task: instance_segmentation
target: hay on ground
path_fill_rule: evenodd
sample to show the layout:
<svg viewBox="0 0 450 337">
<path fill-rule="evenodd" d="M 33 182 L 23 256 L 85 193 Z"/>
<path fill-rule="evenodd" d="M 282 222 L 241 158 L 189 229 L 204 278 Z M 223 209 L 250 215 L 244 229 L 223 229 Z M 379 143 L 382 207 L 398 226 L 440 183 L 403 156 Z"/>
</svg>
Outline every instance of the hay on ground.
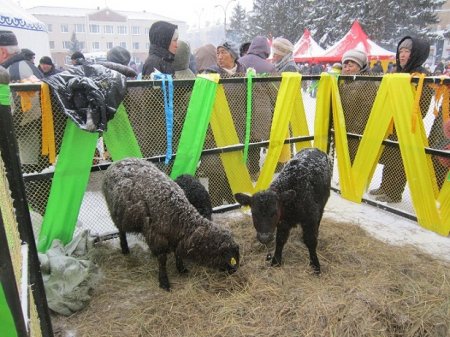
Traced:
<svg viewBox="0 0 450 337">
<path fill-rule="evenodd" d="M 55 336 L 121 336 L 165 336 L 169 337 L 204 336 L 212 337 L 227 336 L 340 336 L 369 336 L 442 337 L 450 335 L 450 266 L 411 247 L 395 247 L 376 240 L 355 224 L 339 223 L 324 217 L 321 225 L 318 252 L 323 272 L 318 278 L 311 271 L 307 249 L 301 241 L 301 229 L 294 229 L 284 251 L 284 265 L 278 268 L 271 267 L 266 260 L 267 252 L 273 252 L 273 246 L 267 247 L 257 243 L 250 216 L 238 211 L 231 214 L 215 215 L 216 221 L 230 226 L 241 249 L 241 266 L 237 273 L 230 276 L 187 262 L 188 276 L 177 274 L 173 258 L 169 258 L 168 271 L 173 290 L 169 293 L 159 288 L 157 278 L 158 268 L 156 259 L 139 245 L 132 247 L 130 256 L 122 256 L 119 246 L 106 242 L 98 245 L 92 256 L 103 272 L 103 278 L 95 290 L 90 305 L 84 310 L 69 317 L 52 316 Z"/>
</svg>

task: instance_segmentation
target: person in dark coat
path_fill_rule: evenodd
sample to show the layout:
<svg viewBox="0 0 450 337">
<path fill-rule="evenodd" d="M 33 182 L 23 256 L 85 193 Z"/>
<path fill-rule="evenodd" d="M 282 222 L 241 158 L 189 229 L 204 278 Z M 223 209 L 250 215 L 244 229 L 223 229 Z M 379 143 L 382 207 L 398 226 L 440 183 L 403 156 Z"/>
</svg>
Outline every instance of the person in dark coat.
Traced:
<svg viewBox="0 0 450 337">
<path fill-rule="evenodd" d="M 54 63 L 53 65 L 52 59 L 48 56 L 44 56 L 40 59 L 39 63 L 38 68 L 43 74 L 45 78 L 46 77 L 59 73 L 60 71 L 56 69 Z"/>
<path fill-rule="evenodd" d="M 177 48 L 178 36 L 178 26 L 165 21 L 158 21 L 153 23 L 149 31 L 149 35 L 150 45 L 149 54 L 144 64 L 142 74 L 144 76 L 148 76 L 157 71 L 166 74 L 174 75 L 174 70 L 173 63 Z"/>
<path fill-rule="evenodd" d="M 364 81 L 360 80 L 346 79 L 339 82 L 339 91 L 344 115 L 345 119 L 346 131 L 352 133 L 362 135 L 365 129 L 379 86 L 379 82 L 373 81 Z M 357 49 L 351 49 L 344 53 L 342 59 L 342 75 L 369 75 L 368 57 L 365 52 Z M 360 143 L 359 139 L 348 137 L 347 138 L 351 164 L 353 164 L 354 159 Z"/>
<path fill-rule="evenodd" d="M 403 193 L 406 183 L 406 177 L 401 157 L 399 148 L 386 147 L 381 157 L 380 162 L 384 164 L 381 184 L 379 188 L 369 191 L 369 194 L 374 196 L 377 201 L 392 203 L 396 203 L 401 202 Z M 396 72 L 401 73 L 421 73 L 430 75 L 426 68 L 422 67 L 429 55 L 430 45 L 428 41 L 414 37 L 406 36 L 400 40 L 397 47 L 396 58 Z M 422 114 L 422 118 L 427 113 L 433 93 L 430 87 L 424 85 L 423 91 L 420 101 L 420 107 Z M 432 148 L 435 137 L 432 130 L 429 137 L 429 144 Z M 388 138 L 392 140 L 398 140 L 394 128 L 394 133 Z M 436 120 L 443 120 L 439 116 Z M 438 181 L 443 180 L 438 177 Z"/>
</svg>

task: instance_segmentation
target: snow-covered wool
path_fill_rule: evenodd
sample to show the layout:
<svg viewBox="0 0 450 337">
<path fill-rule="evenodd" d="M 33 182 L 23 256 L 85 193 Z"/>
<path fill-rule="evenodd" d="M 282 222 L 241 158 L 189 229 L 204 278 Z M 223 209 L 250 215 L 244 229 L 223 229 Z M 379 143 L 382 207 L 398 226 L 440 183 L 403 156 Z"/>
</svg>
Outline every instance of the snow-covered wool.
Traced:
<svg viewBox="0 0 450 337">
<path fill-rule="evenodd" d="M 201 216 L 195 208 L 187 199 L 182 189 L 169 177 L 161 171 L 153 164 L 144 160 L 135 158 L 128 158 L 114 163 L 107 169 L 103 183 L 103 191 L 112 219 L 119 231 L 121 248 L 124 254 L 130 253 L 126 238 L 126 232 L 133 232 L 142 233 L 152 253 L 157 257 L 159 265 L 159 287 L 170 291 L 170 284 L 166 269 L 167 254 L 174 251 L 177 270 L 181 273 L 187 272 L 183 262 L 184 258 L 188 259 L 203 265 L 232 273 L 237 270 L 239 263 L 239 247 L 232 237 L 231 231 L 216 224 Z"/>
<path fill-rule="evenodd" d="M 201 215 L 210 220 L 212 220 L 212 206 L 210 196 L 207 190 L 201 183 L 198 178 L 187 174 L 183 174 L 175 179 L 175 181 L 183 190 L 186 196 L 189 201 L 198 211 Z"/>
<path fill-rule="evenodd" d="M 271 265 L 276 266 L 281 265 L 283 248 L 289 236 L 290 230 L 299 223 L 303 230 L 303 241 L 309 250 L 310 264 L 316 273 L 320 274 L 320 264 L 316 252 L 319 228 L 325 205 L 329 197 L 332 171 L 331 162 L 327 154 L 315 148 L 308 148 L 300 151 L 286 164 L 280 173 L 267 190 L 256 193 L 252 196 L 241 193 L 235 194 L 235 198 L 241 205 L 250 206 L 254 225 L 257 232 L 257 238 L 261 243 L 266 244 L 273 240 L 275 229 L 276 231 L 276 246 Z"/>
</svg>

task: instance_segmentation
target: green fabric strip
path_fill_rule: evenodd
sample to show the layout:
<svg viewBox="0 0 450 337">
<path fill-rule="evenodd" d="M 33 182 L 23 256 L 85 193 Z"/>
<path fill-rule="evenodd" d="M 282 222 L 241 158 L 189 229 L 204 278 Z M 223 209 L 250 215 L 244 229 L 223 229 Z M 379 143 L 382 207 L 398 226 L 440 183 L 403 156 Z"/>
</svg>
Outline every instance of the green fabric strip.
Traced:
<svg viewBox="0 0 450 337">
<path fill-rule="evenodd" d="M 72 239 L 80 208 L 90 175 L 90 171 L 98 137 L 98 133 L 92 133 L 84 131 L 78 128 L 75 123 L 68 119 L 66 126 L 51 188 L 48 202 L 41 230 L 39 234 L 38 249 L 40 252 L 44 252 L 51 246 L 54 239 L 58 239 L 64 244 L 69 243 Z"/>
<path fill-rule="evenodd" d="M 132 128 L 125 108 L 122 103 L 119 106 L 113 119 L 108 122 L 108 127 L 107 131 L 103 133 L 103 137 L 108 150 L 113 160 L 116 161 L 129 157 L 143 158 L 143 157 L 138 143 Z"/>
<path fill-rule="evenodd" d="M 185 121 L 183 127 L 176 156 L 171 173 L 171 178 L 174 179 L 183 174 L 195 174 L 204 144 L 207 128 L 209 123 L 213 105 L 215 100 L 216 92 L 218 84 L 216 82 L 197 76 L 189 104 Z"/>
<path fill-rule="evenodd" d="M 248 157 L 248 153 L 250 138 L 251 130 L 252 108 L 252 86 L 253 78 L 255 75 L 255 71 L 253 68 L 249 68 L 248 70 L 247 68 L 247 100 L 246 113 L 247 111 L 246 118 L 246 129 L 244 147 L 244 156 L 243 154 L 244 163 L 247 163 Z"/>
<path fill-rule="evenodd" d="M 9 85 L 3 84 L 4 85 L 0 85 L 0 105 L 10 105 L 10 89 Z"/>
<path fill-rule="evenodd" d="M 14 321 L 7 302 L 2 284 L 0 282 L 0 325 L 1 335 L 5 337 L 18 337 Z M 10 277 L 14 277 L 11 274 Z"/>
</svg>

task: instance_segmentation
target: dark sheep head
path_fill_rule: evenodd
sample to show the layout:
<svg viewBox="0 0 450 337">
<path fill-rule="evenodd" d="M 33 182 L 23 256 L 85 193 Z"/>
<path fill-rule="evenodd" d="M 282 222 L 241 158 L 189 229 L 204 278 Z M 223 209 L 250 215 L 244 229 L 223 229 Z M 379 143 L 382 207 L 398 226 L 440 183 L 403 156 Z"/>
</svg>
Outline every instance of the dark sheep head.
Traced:
<svg viewBox="0 0 450 337">
<path fill-rule="evenodd" d="M 272 241 L 278 224 L 282 218 L 283 211 L 284 207 L 283 206 L 286 202 L 295 198 L 296 194 L 295 190 L 289 190 L 279 194 L 274 191 L 269 189 L 269 190 L 258 192 L 252 196 L 242 193 L 236 193 L 235 197 L 239 204 L 246 206 L 250 206 L 252 215 L 253 223 L 257 233 L 257 240 L 263 244 L 266 244 Z"/>
<path fill-rule="evenodd" d="M 238 244 L 233 239 L 230 231 L 215 224 L 210 227 L 198 227 L 191 236 L 187 243 L 186 249 L 187 253 L 187 258 L 205 266 L 227 272 L 230 274 L 236 272 L 239 266 L 240 257 Z"/>
</svg>

